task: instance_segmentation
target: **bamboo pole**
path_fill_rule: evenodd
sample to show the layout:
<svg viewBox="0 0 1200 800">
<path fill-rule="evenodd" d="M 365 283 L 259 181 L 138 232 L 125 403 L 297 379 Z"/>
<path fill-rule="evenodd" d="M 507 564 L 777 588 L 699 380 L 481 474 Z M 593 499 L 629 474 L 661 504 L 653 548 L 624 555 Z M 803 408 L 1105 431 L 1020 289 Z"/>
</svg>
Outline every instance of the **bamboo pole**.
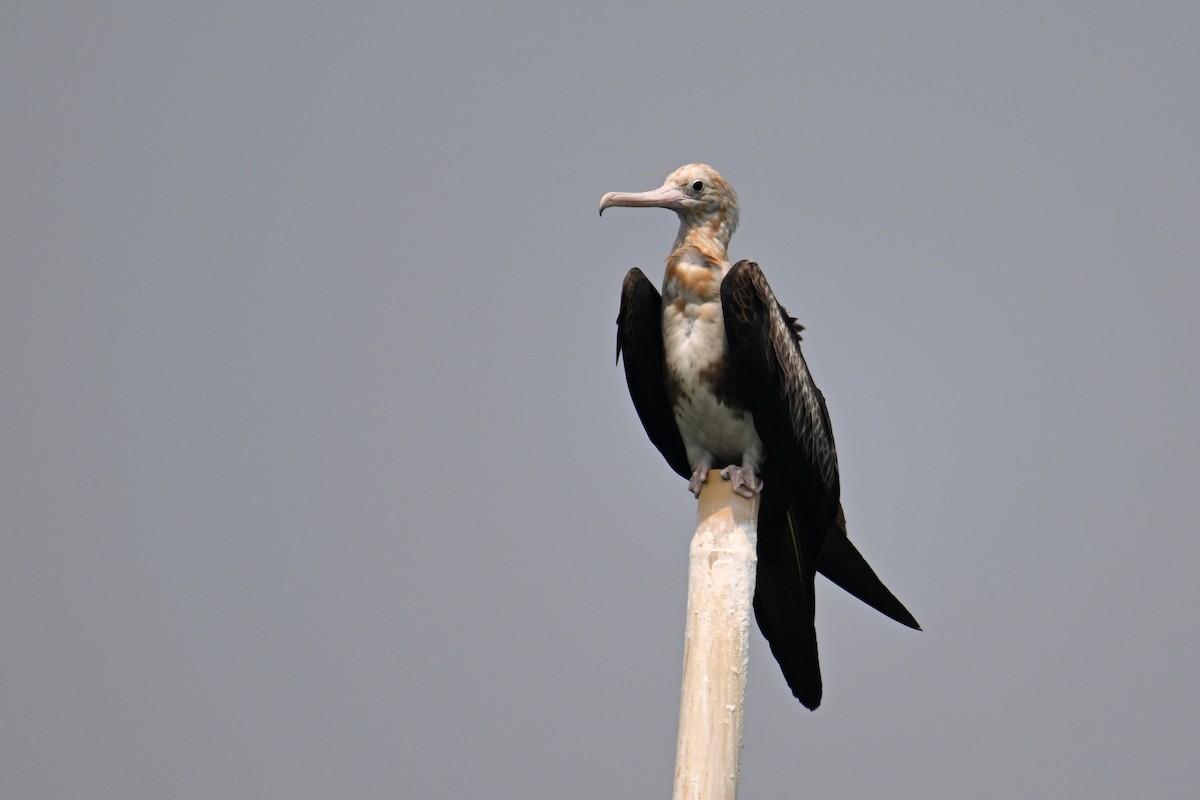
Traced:
<svg viewBox="0 0 1200 800">
<path fill-rule="evenodd" d="M 697 530 L 691 543 L 684 664 L 673 800 L 735 800 L 742 742 L 742 728 L 751 606 L 756 575 L 758 495 L 749 500 L 733 492 L 729 483 L 716 470 L 710 471 L 698 501 Z"/>
</svg>

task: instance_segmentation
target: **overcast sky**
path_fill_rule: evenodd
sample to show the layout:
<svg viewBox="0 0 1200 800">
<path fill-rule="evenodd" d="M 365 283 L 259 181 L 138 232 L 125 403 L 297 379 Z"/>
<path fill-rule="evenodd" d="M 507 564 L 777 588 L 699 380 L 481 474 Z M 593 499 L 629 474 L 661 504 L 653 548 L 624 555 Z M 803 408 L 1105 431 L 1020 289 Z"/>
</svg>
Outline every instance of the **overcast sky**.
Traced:
<svg viewBox="0 0 1200 800">
<path fill-rule="evenodd" d="M 758 260 L 785 306 L 806 325 L 805 355 L 830 405 L 852 538 L 926 630 L 909 632 L 822 580 L 817 605 L 826 699 L 813 714 L 794 701 L 758 632 L 751 643 L 742 797 L 1057 798 L 1194 797 L 1200 783 L 1199 586 L 1200 368 L 1200 6 L 1184 3 L 435 3 L 407 3 L 23 3 L 0 11 L 0 635 L 0 796 L 15 798 L 655 798 L 671 792 L 692 498 L 644 436 L 613 358 L 620 278 L 634 264 L 658 280 L 677 225 L 665 210 L 595 211 L 604 191 L 653 189 L 679 164 L 704 160 L 723 172 L 743 201 L 730 256 Z"/>
</svg>

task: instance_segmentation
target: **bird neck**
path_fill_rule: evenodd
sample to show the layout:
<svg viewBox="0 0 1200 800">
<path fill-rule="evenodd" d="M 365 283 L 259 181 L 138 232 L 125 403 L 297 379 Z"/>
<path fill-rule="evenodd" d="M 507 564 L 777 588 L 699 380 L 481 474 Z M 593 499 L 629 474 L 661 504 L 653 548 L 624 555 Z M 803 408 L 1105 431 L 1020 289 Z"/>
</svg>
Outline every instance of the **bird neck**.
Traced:
<svg viewBox="0 0 1200 800">
<path fill-rule="evenodd" d="M 706 224 L 696 227 L 682 225 L 674 249 L 668 259 L 663 291 L 664 302 L 673 304 L 677 302 L 687 305 L 704 305 L 718 300 L 720 283 L 729 267 L 726 251 L 727 239 L 722 240 L 712 228 Z"/>
<path fill-rule="evenodd" d="M 682 220 L 671 257 L 671 261 L 686 251 L 698 252 L 704 259 L 719 265 L 728 265 L 727 249 L 732 232 L 727 226 L 723 217 L 713 217 L 696 223 L 686 219 Z"/>
</svg>

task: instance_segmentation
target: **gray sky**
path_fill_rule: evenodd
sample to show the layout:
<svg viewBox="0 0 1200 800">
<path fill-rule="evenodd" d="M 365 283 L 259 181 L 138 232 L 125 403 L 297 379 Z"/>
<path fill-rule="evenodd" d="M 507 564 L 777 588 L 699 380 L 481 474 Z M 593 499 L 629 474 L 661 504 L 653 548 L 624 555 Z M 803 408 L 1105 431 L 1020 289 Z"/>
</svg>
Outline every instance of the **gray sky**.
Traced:
<svg viewBox="0 0 1200 800">
<path fill-rule="evenodd" d="M 806 357 L 831 406 L 852 537 L 927 630 L 915 635 L 823 582 L 817 592 L 826 702 L 813 714 L 796 704 L 757 632 L 751 649 L 742 797 L 1057 798 L 1192 797 L 1200 784 L 1200 647 L 1197 520 L 1200 297 L 1200 9 L 1185 3 L 710 4 L 284 4 L 108 4 L 13 6 L 0 13 L 0 364 L 1 532 L 0 796 L 18 798 L 666 798 L 672 779 L 692 498 L 644 437 L 613 359 L 619 280 L 635 264 L 658 279 L 676 227 L 667 211 L 595 211 L 603 191 L 652 189 L 680 163 L 711 162 L 741 193 L 743 216 L 730 255 L 758 260 L 787 308 L 804 322 Z"/>
</svg>

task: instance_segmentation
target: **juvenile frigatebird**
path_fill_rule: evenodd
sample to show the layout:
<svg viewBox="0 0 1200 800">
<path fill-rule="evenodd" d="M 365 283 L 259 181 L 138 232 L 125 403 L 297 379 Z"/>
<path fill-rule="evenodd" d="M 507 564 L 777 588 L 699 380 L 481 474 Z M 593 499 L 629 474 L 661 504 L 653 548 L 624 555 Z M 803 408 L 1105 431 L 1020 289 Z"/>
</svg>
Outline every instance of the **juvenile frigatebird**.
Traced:
<svg viewBox="0 0 1200 800">
<path fill-rule="evenodd" d="M 756 619 L 795 697 L 810 710 L 821 704 L 822 688 L 815 628 L 815 572 L 820 572 L 842 588 L 901 624 L 920 630 L 916 620 L 876 575 L 847 536 L 833 435 L 823 395 L 813 381 L 801 351 L 800 326 L 778 302 L 757 263 L 743 260 L 731 266 L 726 252 L 740 216 L 735 192 L 717 171 L 704 164 L 688 164 L 671 173 L 660 188 L 642 193 L 606 193 L 600 201 L 600 212 L 614 206 L 667 208 L 676 212 L 681 223 L 668 261 L 661 295 L 637 267 L 624 278 L 618 321 L 617 351 L 637 413 L 651 441 L 696 496 L 714 467 L 744 497 L 760 493 L 757 578 L 753 603 Z"/>
</svg>

